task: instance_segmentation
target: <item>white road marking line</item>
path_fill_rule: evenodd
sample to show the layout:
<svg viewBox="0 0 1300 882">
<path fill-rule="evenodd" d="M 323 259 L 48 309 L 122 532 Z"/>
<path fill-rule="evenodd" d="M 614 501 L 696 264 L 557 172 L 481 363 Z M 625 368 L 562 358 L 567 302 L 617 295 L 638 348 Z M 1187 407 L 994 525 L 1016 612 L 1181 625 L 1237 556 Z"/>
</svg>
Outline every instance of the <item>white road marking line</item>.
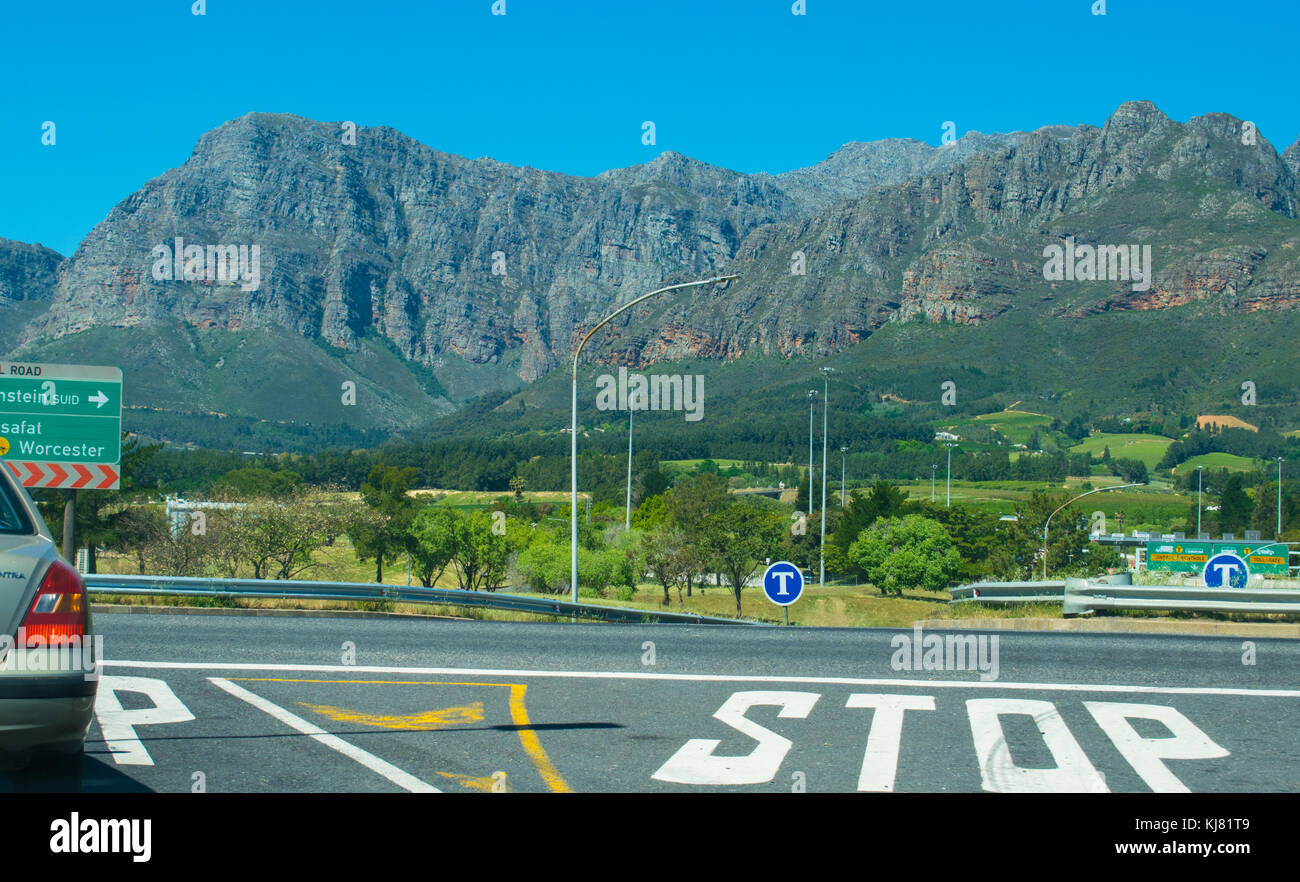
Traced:
<svg viewBox="0 0 1300 882">
<path fill-rule="evenodd" d="M 364 750 L 326 732 L 322 729 L 263 698 L 223 678 L 209 677 L 209 681 L 221 689 L 270 715 L 303 734 L 355 761 L 409 792 L 440 793 L 438 789 Z"/>
<path fill-rule="evenodd" d="M 636 680 L 653 680 L 732 683 L 737 682 L 817 684 L 907 688 L 953 688 L 1007 690 L 1238 696 L 1257 697 L 1300 698 L 1300 690 L 1217 687 L 1171 687 L 1103 684 L 1073 684 L 964 680 L 879 679 L 838 677 L 686 674 L 636 672 L 587 672 L 505 669 L 399 667 L 350 665 L 318 665 L 250 663 L 172 662 L 121 660 L 104 660 L 103 666 L 149 669 L 318 672 L 337 673 L 372 673 L 441 676 L 478 676 Z"/>
</svg>

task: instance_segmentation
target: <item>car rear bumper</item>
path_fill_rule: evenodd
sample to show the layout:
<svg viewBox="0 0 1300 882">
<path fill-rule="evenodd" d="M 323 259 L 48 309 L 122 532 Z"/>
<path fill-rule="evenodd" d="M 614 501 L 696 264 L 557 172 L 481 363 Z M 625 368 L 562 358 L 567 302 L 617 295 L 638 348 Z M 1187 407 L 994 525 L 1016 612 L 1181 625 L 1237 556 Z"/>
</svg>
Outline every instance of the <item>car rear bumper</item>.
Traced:
<svg viewBox="0 0 1300 882">
<path fill-rule="evenodd" d="M 45 676 L 0 676 L 0 749 L 7 752 L 39 747 L 62 747 L 70 749 L 77 747 L 84 739 L 93 714 L 97 680 L 88 680 L 84 675 Z"/>
</svg>

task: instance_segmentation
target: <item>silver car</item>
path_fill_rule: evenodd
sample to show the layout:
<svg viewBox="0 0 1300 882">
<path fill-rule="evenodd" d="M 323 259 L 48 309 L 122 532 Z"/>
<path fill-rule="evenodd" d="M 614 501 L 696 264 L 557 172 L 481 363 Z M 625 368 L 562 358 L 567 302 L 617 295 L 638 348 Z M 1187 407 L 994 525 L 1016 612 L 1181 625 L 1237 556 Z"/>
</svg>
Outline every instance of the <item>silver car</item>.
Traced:
<svg viewBox="0 0 1300 882">
<path fill-rule="evenodd" d="M 0 464 L 0 753 L 0 773 L 7 772 L 17 789 L 80 790 L 83 747 L 93 710 L 98 679 L 98 660 L 84 581 L 59 553 L 51 534 L 27 491 L 17 482 L 7 466 Z"/>
</svg>

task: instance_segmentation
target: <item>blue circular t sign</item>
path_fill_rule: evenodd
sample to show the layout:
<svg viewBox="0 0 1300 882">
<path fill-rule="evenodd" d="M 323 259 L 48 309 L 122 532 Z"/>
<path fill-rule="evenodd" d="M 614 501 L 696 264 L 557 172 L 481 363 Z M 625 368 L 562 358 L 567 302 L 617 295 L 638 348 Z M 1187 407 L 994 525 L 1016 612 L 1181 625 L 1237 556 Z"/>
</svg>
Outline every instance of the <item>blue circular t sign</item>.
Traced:
<svg viewBox="0 0 1300 882">
<path fill-rule="evenodd" d="M 1203 571 L 1204 581 L 1207 587 L 1242 589 L 1246 587 L 1249 574 L 1246 562 L 1235 554 L 1228 552 L 1221 552 L 1211 557 L 1207 562 Z"/>
<path fill-rule="evenodd" d="M 782 561 L 771 564 L 766 570 L 763 577 L 763 588 L 768 599 L 777 605 L 788 606 L 798 600 L 804 587 L 804 579 L 801 571 L 792 563 Z"/>
</svg>

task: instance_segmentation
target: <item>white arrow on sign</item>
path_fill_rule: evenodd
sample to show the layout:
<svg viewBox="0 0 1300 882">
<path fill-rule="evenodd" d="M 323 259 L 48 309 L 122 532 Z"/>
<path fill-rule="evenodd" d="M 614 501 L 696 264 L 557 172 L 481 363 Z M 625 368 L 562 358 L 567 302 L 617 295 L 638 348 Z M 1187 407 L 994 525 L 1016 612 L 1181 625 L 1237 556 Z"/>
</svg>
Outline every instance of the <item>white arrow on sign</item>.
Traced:
<svg viewBox="0 0 1300 882">
<path fill-rule="evenodd" d="M 97 403 L 97 408 L 100 408 L 110 400 L 101 390 L 97 390 L 96 395 L 88 397 L 88 400 Z"/>
</svg>

